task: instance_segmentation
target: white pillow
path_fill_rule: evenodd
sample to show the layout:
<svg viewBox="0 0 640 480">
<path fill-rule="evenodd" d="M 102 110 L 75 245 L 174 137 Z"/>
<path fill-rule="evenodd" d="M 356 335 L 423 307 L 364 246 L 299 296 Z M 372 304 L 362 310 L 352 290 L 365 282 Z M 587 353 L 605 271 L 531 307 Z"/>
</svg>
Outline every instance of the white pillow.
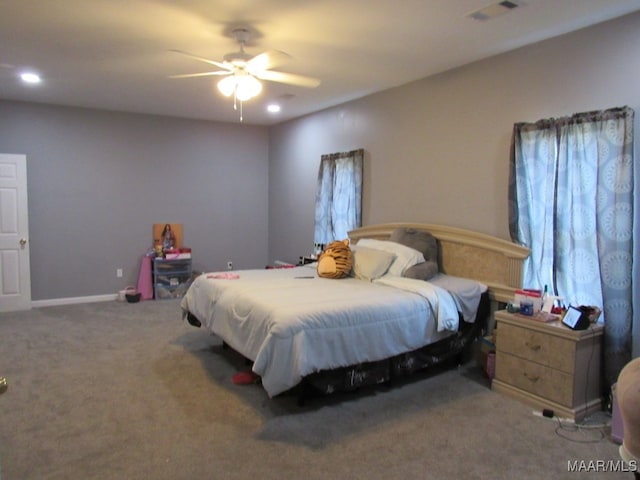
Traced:
<svg viewBox="0 0 640 480">
<path fill-rule="evenodd" d="M 395 254 L 381 250 L 364 247 L 357 245 L 351 245 L 352 255 L 352 260 L 353 264 L 352 268 L 353 276 L 359 279 L 370 281 L 377 279 L 385 274 L 396 257 Z"/>
<path fill-rule="evenodd" d="M 357 246 L 366 247 L 384 251 L 395 254 L 396 256 L 387 273 L 388 275 L 399 276 L 407 269 L 419 263 L 425 262 L 424 255 L 419 251 L 396 242 L 365 238 L 358 241 Z"/>
</svg>

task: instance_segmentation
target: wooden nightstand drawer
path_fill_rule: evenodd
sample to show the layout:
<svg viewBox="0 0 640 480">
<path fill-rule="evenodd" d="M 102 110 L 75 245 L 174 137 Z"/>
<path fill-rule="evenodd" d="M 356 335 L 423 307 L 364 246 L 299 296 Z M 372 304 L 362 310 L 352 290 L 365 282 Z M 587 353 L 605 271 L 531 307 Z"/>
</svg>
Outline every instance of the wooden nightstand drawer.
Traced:
<svg viewBox="0 0 640 480">
<path fill-rule="evenodd" d="M 588 330 L 574 331 L 557 322 L 548 323 L 504 311 L 497 311 L 495 315 L 497 329 L 495 377 L 491 385 L 494 390 L 525 402 L 537 408 L 545 408 L 553 410 L 555 415 L 579 420 L 588 414 L 601 408 L 600 360 L 603 329 L 603 325 L 593 325 Z"/>
<path fill-rule="evenodd" d="M 573 405 L 573 376 L 564 372 L 505 353 L 498 351 L 496 362 L 496 379 L 536 395 L 569 407 Z"/>
<path fill-rule="evenodd" d="M 575 342 L 562 338 L 504 323 L 498 329 L 499 349 L 506 353 L 547 366 L 560 370 L 573 375 L 575 366 Z"/>
</svg>

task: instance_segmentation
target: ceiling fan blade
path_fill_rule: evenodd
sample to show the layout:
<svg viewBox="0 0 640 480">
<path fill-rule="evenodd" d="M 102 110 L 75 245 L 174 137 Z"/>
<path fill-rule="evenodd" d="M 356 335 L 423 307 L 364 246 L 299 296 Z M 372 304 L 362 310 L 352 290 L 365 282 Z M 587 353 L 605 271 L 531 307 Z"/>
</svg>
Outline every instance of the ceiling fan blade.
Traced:
<svg viewBox="0 0 640 480">
<path fill-rule="evenodd" d="M 169 51 L 171 51 L 194 59 L 206 63 L 213 65 L 226 70 L 232 70 L 233 66 L 223 63 L 201 57 L 184 51 L 174 49 Z"/>
<path fill-rule="evenodd" d="M 288 61 L 291 57 L 287 53 L 276 50 L 268 50 L 251 58 L 247 62 L 248 69 L 254 72 L 258 72 L 271 69 Z"/>
<path fill-rule="evenodd" d="M 216 71 L 197 73 L 172 75 L 168 77 L 171 78 L 186 78 L 201 77 L 208 76 L 227 75 L 231 75 L 233 72 L 226 70 L 222 71 Z"/>
<path fill-rule="evenodd" d="M 258 72 L 254 75 L 259 79 L 271 81 L 309 88 L 314 88 L 321 84 L 320 79 L 293 74 L 281 72 L 267 70 L 265 71 Z"/>
</svg>

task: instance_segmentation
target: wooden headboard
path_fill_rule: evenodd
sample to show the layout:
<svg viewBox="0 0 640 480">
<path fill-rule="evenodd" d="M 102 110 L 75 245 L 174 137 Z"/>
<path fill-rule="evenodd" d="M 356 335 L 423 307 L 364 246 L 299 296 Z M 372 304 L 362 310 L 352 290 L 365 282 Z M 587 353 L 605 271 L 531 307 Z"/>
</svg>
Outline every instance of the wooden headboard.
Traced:
<svg viewBox="0 0 640 480">
<path fill-rule="evenodd" d="M 474 279 L 488 286 L 491 299 L 495 302 L 507 303 L 512 300 L 516 289 L 522 288 L 522 268 L 524 259 L 529 256 L 529 249 L 508 241 L 480 233 L 458 228 L 433 224 L 403 223 L 387 223 L 362 227 L 349 232 L 349 238 L 355 243 L 362 238 L 370 238 L 386 240 L 396 228 L 410 228 L 431 233 L 438 241 L 439 256 L 438 260 L 440 272 L 455 276 Z"/>
</svg>

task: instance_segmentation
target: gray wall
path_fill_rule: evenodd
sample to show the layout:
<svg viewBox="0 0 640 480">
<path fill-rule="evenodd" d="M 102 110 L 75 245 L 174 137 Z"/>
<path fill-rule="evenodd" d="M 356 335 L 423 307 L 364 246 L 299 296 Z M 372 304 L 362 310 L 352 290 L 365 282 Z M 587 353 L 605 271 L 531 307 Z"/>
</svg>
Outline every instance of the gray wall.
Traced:
<svg viewBox="0 0 640 480">
<path fill-rule="evenodd" d="M 152 244 L 152 223 L 183 223 L 185 244 L 193 248 L 194 268 L 200 270 L 226 269 L 226 260 L 233 260 L 235 268 L 263 267 L 267 260 L 268 210 L 268 133 L 267 128 L 32 104 L 0 101 L 0 152 L 27 154 L 32 299 L 37 300 L 110 294 L 137 282 L 141 257 Z M 124 268 L 124 279 L 116 278 L 116 268 Z"/>
<path fill-rule="evenodd" d="M 446 224 L 470 229 L 508 239 L 507 196 L 509 150 L 513 123 L 625 105 L 636 109 L 636 125 L 640 118 L 640 57 L 637 52 L 640 45 L 640 13 L 488 59 L 273 127 L 270 131 L 269 172 L 270 200 L 270 257 L 296 258 L 311 251 L 313 243 L 314 194 L 320 154 L 365 148 L 363 223 L 368 224 L 391 221 L 410 221 Z"/>
</svg>

